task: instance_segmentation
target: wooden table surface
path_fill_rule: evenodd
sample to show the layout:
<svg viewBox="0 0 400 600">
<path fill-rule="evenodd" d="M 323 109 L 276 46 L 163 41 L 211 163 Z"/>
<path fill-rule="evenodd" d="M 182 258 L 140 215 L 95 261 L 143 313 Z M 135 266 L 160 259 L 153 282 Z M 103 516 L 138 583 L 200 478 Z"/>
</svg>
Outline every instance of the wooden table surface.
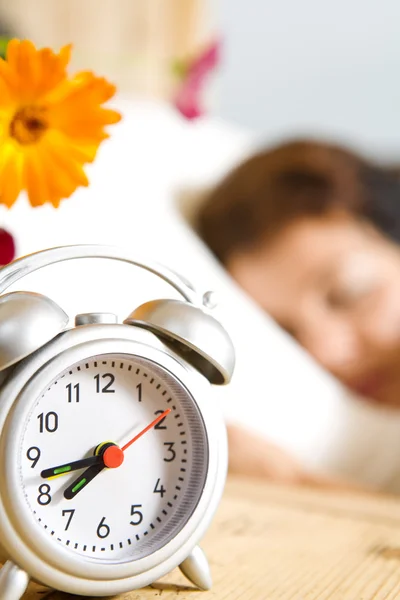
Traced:
<svg viewBox="0 0 400 600">
<path fill-rule="evenodd" d="M 342 493 L 280 487 L 255 481 L 230 478 L 227 484 L 223 500 L 212 526 L 203 541 L 202 546 L 209 556 L 214 582 L 211 592 L 201 592 L 191 587 L 178 570 L 149 587 L 117 596 L 118 600 L 169 600 L 176 598 L 183 600 L 390 600 L 400 598 L 400 500 L 388 497 L 375 497 L 354 493 Z M 78 597 L 31 586 L 23 600 L 70 600 Z"/>
</svg>

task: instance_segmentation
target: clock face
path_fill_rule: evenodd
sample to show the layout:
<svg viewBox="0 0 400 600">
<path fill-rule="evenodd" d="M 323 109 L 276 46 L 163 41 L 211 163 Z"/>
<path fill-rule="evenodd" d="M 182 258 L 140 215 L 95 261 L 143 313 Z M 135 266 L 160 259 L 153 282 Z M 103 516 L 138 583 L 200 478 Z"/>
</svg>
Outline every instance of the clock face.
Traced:
<svg viewBox="0 0 400 600">
<path fill-rule="evenodd" d="M 180 531 L 195 509 L 205 484 L 208 464 L 208 445 L 205 427 L 197 406 L 190 394 L 169 372 L 150 360 L 126 354 L 103 354 L 80 361 L 59 374 L 42 392 L 33 404 L 25 423 L 19 446 L 18 463 L 18 481 L 26 506 L 38 528 L 55 543 L 88 560 L 112 562 L 132 561 L 149 555 L 162 547 Z"/>
</svg>

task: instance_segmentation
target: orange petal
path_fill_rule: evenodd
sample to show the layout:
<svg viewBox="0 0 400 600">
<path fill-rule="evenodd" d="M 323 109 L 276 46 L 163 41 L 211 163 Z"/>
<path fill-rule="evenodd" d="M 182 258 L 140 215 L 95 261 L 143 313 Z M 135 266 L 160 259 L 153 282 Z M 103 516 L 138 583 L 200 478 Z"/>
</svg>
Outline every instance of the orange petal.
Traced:
<svg viewBox="0 0 400 600">
<path fill-rule="evenodd" d="M 28 152 L 25 163 L 25 185 L 31 205 L 35 207 L 47 203 L 51 203 L 55 208 L 59 206 L 61 199 L 69 197 L 75 191 L 78 186 L 76 182 L 70 178 L 67 174 L 58 168 L 57 164 L 52 163 L 51 158 L 47 151 L 46 145 L 42 144 L 37 150 Z"/>
<path fill-rule="evenodd" d="M 39 66 L 38 54 L 33 43 L 27 40 L 24 40 L 20 43 L 17 69 L 20 77 L 20 87 L 27 95 L 27 99 L 35 98 L 37 90 L 36 91 L 39 77 Z"/>
<path fill-rule="evenodd" d="M 20 40 L 16 39 L 12 39 L 7 43 L 6 58 L 7 62 L 12 70 L 15 71 L 17 70 L 18 58 L 19 52 Z"/>
<path fill-rule="evenodd" d="M 22 175 L 23 155 L 14 144 L 6 142 L 2 144 L 0 152 L 0 203 L 4 204 L 9 208 L 15 203 L 23 187 Z"/>
<path fill-rule="evenodd" d="M 0 57 L 0 77 L 2 81 L 6 84 L 9 90 L 15 90 L 18 85 L 18 79 L 16 74 L 11 68 L 9 64 L 4 60 Z"/>
<path fill-rule="evenodd" d="M 62 199 L 69 190 L 62 190 L 62 181 L 55 181 L 53 172 L 49 168 L 51 165 L 45 163 L 43 154 L 38 159 L 38 154 L 33 153 L 28 155 L 25 167 L 25 184 L 28 194 L 29 200 L 32 206 L 38 206 L 47 202 L 52 204 L 57 207 Z M 46 169 L 42 168 L 46 164 Z"/>
<path fill-rule="evenodd" d="M 13 94 L 10 88 L 7 84 L 2 78 L 0 73 L 0 107 L 6 107 L 13 103 L 14 99 Z"/>
<path fill-rule="evenodd" d="M 17 40 L 11 40 L 7 47 L 7 63 L 17 80 L 17 87 L 20 97 L 19 99 L 25 102 L 29 102 L 36 98 L 41 93 L 57 85 L 60 81 L 66 77 L 66 62 L 69 58 L 70 47 L 66 47 L 61 50 L 60 55 L 55 54 L 51 49 L 45 48 L 38 51 L 31 41 L 25 40 L 21 41 Z"/>
<path fill-rule="evenodd" d="M 76 108 L 61 106 L 53 106 L 49 113 L 49 127 L 61 131 L 70 137 L 78 141 L 90 140 L 94 143 L 99 143 L 108 137 L 104 130 L 105 126 L 117 123 L 121 120 L 121 116 L 119 112 L 110 109 L 106 109 L 95 105 L 88 107 L 83 104 L 79 109 L 77 104 Z"/>
<path fill-rule="evenodd" d="M 93 162 L 98 150 L 99 144 L 94 142 L 88 143 L 80 143 L 72 139 L 62 132 L 51 128 L 46 135 L 46 142 L 56 148 L 61 152 L 65 152 L 67 154 L 74 160 L 81 164 L 84 164 L 89 162 Z"/>
<path fill-rule="evenodd" d="M 26 155 L 24 167 L 24 185 L 27 191 L 30 204 L 34 207 L 40 206 L 49 201 L 49 192 L 46 180 L 46 170 L 48 167 L 40 155 L 41 153 L 34 149 L 30 148 Z"/>
<path fill-rule="evenodd" d="M 76 190 L 79 186 L 79 184 L 71 178 L 67 172 L 60 169 L 57 166 L 50 163 L 51 165 L 51 170 L 47 174 L 48 180 L 52 190 L 52 193 L 50 201 L 55 207 L 59 206 L 61 200 L 70 197 Z"/>
<path fill-rule="evenodd" d="M 115 86 L 103 78 L 97 77 L 92 72 L 80 72 L 71 79 L 63 83 L 61 87 L 52 91 L 46 97 L 46 102 L 51 105 L 57 105 L 58 110 L 74 110 L 75 106 L 90 105 L 99 105 L 109 100 L 114 95 L 116 90 Z"/>
<path fill-rule="evenodd" d="M 98 145 L 103 141 L 109 137 L 109 134 L 105 132 L 101 126 L 95 123 L 91 123 L 87 121 L 78 121 L 74 122 L 65 122 L 58 125 L 56 129 L 63 133 L 71 139 L 75 141 L 78 145 L 82 144 L 86 145 L 88 143 Z"/>
<path fill-rule="evenodd" d="M 51 163 L 53 170 L 54 168 L 59 172 L 63 172 L 68 176 L 70 180 L 76 182 L 77 186 L 88 186 L 89 183 L 86 175 L 80 163 L 75 160 L 63 150 L 60 150 L 56 145 L 46 144 L 44 148 L 48 159 Z"/>
<path fill-rule="evenodd" d="M 117 111 L 100 107 L 94 106 L 90 108 L 84 108 L 78 113 L 71 113 L 69 116 L 68 121 L 78 123 L 87 124 L 91 126 L 103 127 L 104 126 L 118 123 L 121 119 L 121 114 Z M 53 113 L 50 113 L 50 119 L 52 119 Z M 64 120 L 67 121 L 65 118 L 64 114 Z"/>
<path fill-rule="evenodd" d="M 45 183 L 47 192 L 46 201 L 51 202 L 54 206 L 58 206 L 61 199 L 69 197 L 79 186 L 88 186 L 88 181 L 81 165 L 69 156 L 65 154 L 65 149 L 60 150 L 47 141 L 40 144 L 40 160 L 37 160 L 37 165 L 41 165 L 42 175 L 42 189 Z M 38 173 L 39 169 L 36 165 L 35 177 L 38 178 Z"/>
<path fill-rule="evenodd" d="M 108 138 L 109 134 L 104 131 L 99 125 L 86 122 L 85 121 L 71 122 L 66 121 L 66 122 L 58 124 L 54 128 L 69 138 L 73 143 L 79 147 L 82 146 L 99 146 L 101 142 Z"/>
<path fill-rule="evenodd" d="M 72 49 L 72 44 L 69 44 L 62 47 L 58 55 L 59 63 L 60 68 L 65 69 L 68 65 L 70 61 L 71 57 Z"/>
<path fill-rule="evenodd" d="M 70 57 L 72 46 L 68 45 L 63 47 L 58 55 L 53 52 L 50 48 L 44 48 L 38 51 L 38 62 L 39 60 L 41 74 L 40 83 L 38 90 L 38 95 L 43 96 L 61 84 L 65 80 L 67 75 L 66 70 Z"/>
</svg>

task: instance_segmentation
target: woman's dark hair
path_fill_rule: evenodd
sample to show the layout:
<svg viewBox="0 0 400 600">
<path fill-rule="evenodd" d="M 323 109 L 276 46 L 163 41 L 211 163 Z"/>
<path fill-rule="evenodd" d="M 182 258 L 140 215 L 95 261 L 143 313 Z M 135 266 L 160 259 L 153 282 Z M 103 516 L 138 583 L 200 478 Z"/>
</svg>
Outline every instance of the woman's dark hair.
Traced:
<svg viewBox="0 0 400 600">
<path fill-rule="evenodd" d="M 400 177 L 396 169 L 386 168 L 373 163 L 344 148 L 319 142 L 299 140 L 286 143 L 272 149 L 260 152 L 247 160 L 228 175 L 211 193 L 197 215 L 197 231 L 221 262 L 225 263 L 233 252 L 249 250 L 270 239 L 292 220 L 304 216 L 320 216 L 332 210 L 343 210 L 372 223 L 385 234 L 400 243 Z"/>
</svg>

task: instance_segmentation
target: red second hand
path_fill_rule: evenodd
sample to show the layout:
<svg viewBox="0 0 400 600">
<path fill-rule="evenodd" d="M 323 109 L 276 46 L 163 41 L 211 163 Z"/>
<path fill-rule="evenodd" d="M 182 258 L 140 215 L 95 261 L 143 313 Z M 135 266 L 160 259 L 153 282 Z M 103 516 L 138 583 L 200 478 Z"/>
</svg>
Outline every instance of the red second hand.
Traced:
<svg viewBox="0 0 400 600">
<path fill-rule="evenodd" d="M 161 414 L 147 426 L 135 436 L 122 447 L 121 449 L 123 452 L 137 440 L 148 431 L 152 428 L 171 412 L 170 408 L 166 410 Z"/>
<path fill-rule="evenodd" d="M 137 434 L 121 448 L 115 445 L 107 448 L 102 456 L 103 460 L 105 466 L 109 468 L 115 468 L 119 467 L 122 463 L 124 459 L 124 451 L 129 447 L 142 436 L 156 425 L 171 412 L 170 407 L 161 414 L 142 430 Z"/>
</svg>

